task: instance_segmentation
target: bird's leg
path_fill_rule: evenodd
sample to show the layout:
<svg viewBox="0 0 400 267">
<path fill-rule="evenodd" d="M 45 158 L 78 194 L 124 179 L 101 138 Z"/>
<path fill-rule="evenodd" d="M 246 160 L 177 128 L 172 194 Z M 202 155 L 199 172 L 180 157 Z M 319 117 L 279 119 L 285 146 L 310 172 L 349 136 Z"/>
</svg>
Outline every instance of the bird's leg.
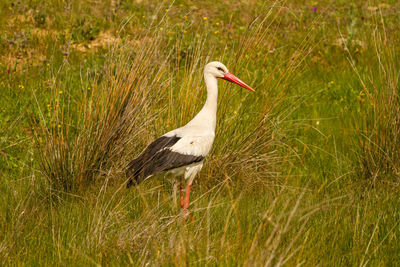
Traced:
<svg viewBox="0 0 400 267">
<path fill-rule="evenodd" d="M 185 203 L 184 208 L 187 209 L 188 209 L 189 205 L 189 199 L 191 184 L 188 184 L 186 191 L 185 198 Z"/>
<path fill-rule="evenodd" d="M 185 201 L 184 205 L 183 214 L 185 218 L 188 217 L 193 221 L 194 220 L 192 215 L 190 214 L 188 209 L 189 205 L 189 200 L 191 184 L 189 183 L 187 187 L 185 197 Z"/>
</svg>

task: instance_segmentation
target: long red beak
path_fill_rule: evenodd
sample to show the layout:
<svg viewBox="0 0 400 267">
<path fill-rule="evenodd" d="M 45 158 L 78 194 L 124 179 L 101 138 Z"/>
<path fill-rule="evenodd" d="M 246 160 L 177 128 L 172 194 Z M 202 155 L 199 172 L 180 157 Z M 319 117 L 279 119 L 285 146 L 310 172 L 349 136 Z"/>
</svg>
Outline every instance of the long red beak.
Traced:
<svg viewBox="0 0 400 267">
<path fill-rule="evenodd" d="M 238 85 L 244 88 L 253 92 L 255 92 L 255 90 L 253 89 L 234 75 L 232 73 L 228 72 L 229 73 L 226 73 L 222 79 L 229 81 Z"/>
</svg>

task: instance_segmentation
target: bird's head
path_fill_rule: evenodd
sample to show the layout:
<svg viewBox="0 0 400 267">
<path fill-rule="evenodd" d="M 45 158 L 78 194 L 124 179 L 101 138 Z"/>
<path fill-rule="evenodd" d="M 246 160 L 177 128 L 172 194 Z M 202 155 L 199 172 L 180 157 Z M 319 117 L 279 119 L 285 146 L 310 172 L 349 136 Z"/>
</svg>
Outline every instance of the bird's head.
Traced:
<svg viewBox="0 0 400 267">
<path fill-rule="evenodd" d="M 256 91 L 242 81 L 237 77 L 231 73 L 229 71 L 226 66 L 222 63 L 217 61 L 214 61 L 209 63 L 205 66 L 204 73 L 204 74 L 208 74 L 213 76 L 216 78 L 223 79 L 239 85 L 240 86 L 251 91 L 255 92 Z"/>
</svg>

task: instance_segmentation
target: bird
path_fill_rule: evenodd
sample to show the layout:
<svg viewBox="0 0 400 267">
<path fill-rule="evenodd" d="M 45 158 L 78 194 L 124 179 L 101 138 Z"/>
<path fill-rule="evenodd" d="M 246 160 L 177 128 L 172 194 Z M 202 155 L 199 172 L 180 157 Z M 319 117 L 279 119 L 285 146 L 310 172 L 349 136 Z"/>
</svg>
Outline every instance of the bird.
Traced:
<svg viewBox="0 0 400 267">
<path fill-rule="evenodd" d="M 204 159 L 211 150 L 215 137 L 218 90 L 218 79 L 222 79 L 236 84 L 255 93 L 255 90 L 231 73 L 223 63 L 216 61 L 206 64 L 203 73 L 207 91 L 207 97 L 204 105 L 194 118 L 185 125 L 166 133 L 154 141 L 137 157 L 129 163 L 126 170 L 127 184 L 127 188 L 133 185 L 137 185 L 144 180 L 156 174 L 163 173 L 170 173 L 174 176 L 183 178 L 187 182 L 184 202 L 182 194 L 182 182 L 179 182 L 180 205 L 184 210 L 186 214 L 188 213 L 190 192 L 193 181 L 202 168 Z M 174 183 L 173 192 L 173 197 L 176 204 L 176 197 L 177 183 Z"/>
</svg>

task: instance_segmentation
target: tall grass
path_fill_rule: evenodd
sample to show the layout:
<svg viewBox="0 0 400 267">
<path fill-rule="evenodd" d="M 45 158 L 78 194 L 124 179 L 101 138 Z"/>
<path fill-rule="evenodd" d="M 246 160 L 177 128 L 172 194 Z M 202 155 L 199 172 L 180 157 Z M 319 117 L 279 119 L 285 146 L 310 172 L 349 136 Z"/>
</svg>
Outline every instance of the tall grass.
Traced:
<svg viewBox="0 0 400 267">
<path fill-rule="evenodd" d="M 400 86 L 400 70 L 398 60 L 398 52 L 396 48 L 390 45 L 384 23 L 377 22 L 376 27 L 372 34 L 373 41 L 371 45 L 375 52 L 373 64 L 369 65 L 365 75 L 360 74 L 353 63 L 353 67 L 358 76 L 363 89 L 359 99 L 365 111 L 361 121 L 357 123 L 359 134 L 358 138 L 360 150 L 359 156 L 361 172 L 364 177 L 371 178 L 374 183 L 377 179 L 382 182 L 391 177 L 393 182 L 399 183 L 400 167 Z M 379 17 L 375 18 L 380 21 Z"/>
<path fill-rule="evenodd" d="M 65 80 L 59 80 L 56 73 L 52 79 L 53 101 L 56 107 L 48 120 L 43 115 L 36 132 L 36 144 L 41 173 L 45 175 L 53 191 L 65 191 L 83 197 L 80 192 L 90 185 L 102 186 L 92 203 L 83 238 L 76 242 L 85 252 L 76 247 L 71 247 L 72 258 L 81 257 L 80 253 L 93 255 L 116 245 L 121 249 L 131 263 L 152 262 L 156 264 L 187 262 L 197 259 L 209 263 L 242 261 L 251 266 L 265 261 L 269 265 L 281 265 L 298 253 L 300 237 L 312 212 L 299 210 L 302 195 L 285 196 L 285 185 L 269 190 L 272 195 L 265 195 L 266 186 L 275 183 L 280 184 L 279 175 L 286 163 L 293 160 L 293 154 L 285 141 L 285 121 L 295 107 L 285 92 L 294 76 L 301 74 L 301 63 L 308 55 L 308 42 L 303 42 L 286 61 L 277 61 L 273 68 L 268 68 L 269 53 L 253 53 L 267 49 L 263 44 L 275 34 L 271 24 L 277 17 L 267 16 L 263 20 L 257 19 L 249 27 L 239 46 L 218 48 L 204 40 L 194 38 L 191 50 L 183 56 L 175 56 L 183 45 L 181 40 L 169 45 L 161 28 L 168 32 L 168 24 L 162 21 L 157 27 L 137 36 L 138 43 L 113 46 L 103 67 L 81 71 L 81 83 L 78 88 L 68 88 Z M 186 123 L 200 110 L 206 95 L 202 72 L 204 65 L 211 60 L 222 61 L 242 79 L 255 87 L 257 94 L 251 94 L 232 85 L 220 82 L 217 137 L 212 153 L 206 160 L 204 169 L 197 179 L 192 207 L 197 223 L 184 224 L 180 215 L 173 210 L 168 188 L 161 190 L 166 185 L 155 178 L 133 189 L 130 196 L 121 190 L 125 181 L 124 172 L 127 163 L 160 134 Z M 259 198 L 253 205 L 264 205 L 263 214 L 254 213 L 251 208 L 243 218 L 241 210 L 242 198 L 251 194 Z M 256 75 L 251 75 L 252 61 L 266 68 Z M 292 226 L 298 231 L 288 247 L 282 246 L 289 233 L 293 233 Z M 63 237 L 53 238 L 54 245 L 64 250 Z M 68 72 L 68 65 L 63 65 L 59 72 Z M 121 255 L 120 251 L 109 251 L 110 255 Z M 235 251 L 239 249 L 242 253 L 236 258 Z M 118 186 L 109 186 L 110 179 Z"/>
<path fill-rule="evenodd" d="M 82 186 L 86 186 L 95 179 L 101 177 L 105 178 L 110 171 L 118 169 L 119 161 L 127 145 L 141 135 L 145 135 L 145 126 L 151 123 L 156 113 L 155 106 L 163 95 L 168 79 L 166 75 L 168 54 L 160 53 L 160 47 L 163 43 L 163 36 L 142 36 L 139 43 L 129 43 L 124 46 L 117 46 L 112 49 L 106 60 L 105 65 L 92 70 L 82 70 L 80 88 L 67 88 L 64 80 L 58 80 L 57 74 L 52 78 L 53 101 L 55 108 L 48 121 L 44 117 L 36 134 L 38 155 L 41 163 L 41 170 L 55 189 L 75 190 Z M 60 71 L 65 72 L 69 71 L 67 66 L 63 66 Z M 119 52 L 124 48 L 129 51 L 123 53 Z"/>
<path fill-rule="evenodd" d="M 263 1 L 244 1 L 227 5 L 226 1 L 182 1 L 167 6 L 150 1 L 73 2 L 47 2 L 44 10 L 55 14 L 54 21 L 29 0 L 7 5 L 0 41 L 0 52 L 6 50 L 11 58 L 28 47 L 36 49 L 33 58 L 26 58 L 8 71 L 0 61 L 0 81 L 1 125 L 10 125 L 9 129 L 1 129 L 0 148 L 0 265 L 180 265 L 268 265 L 394 265 L 398 264 L 399 209 L 398 186 L 391 182 L 398 169 L 398 154 L 396 134 L 398 118 L 398 75 L 396 27 L 398 20 L 396 5 L 367 6 L 364 2 L 344 4 L 339 1 L 307 2 Z M 194 220 L 185 220 L 172 199 L 168 175 L 158 175 L 128 190 L 125 186 L 125 165 L 159 135 L 187 123 L 201 108 L 207 96 L 202 73 L 205 63 L 216 59 L 226 64 L 230 71 L 256 89 L 255 95 L 223 80 L 219 82 L 218 123 L 215 144 L 193 186 L 190 210 Z M 369 27 L 379 19 L 370 15 L 381 12 L 392 32 Z M 384 183 L 367 189 L 357 175 L 379 178 Z M 33 40 L 28 34 L 34 14 L 47 19 L 32 29 Z M 48 59 L 39 66 L 26 67 L 23 63 L 34 63 L 42 56 Z M 338 46 L 339 29 L 348 39 L 341 38 Z M 82 21 L 81 16 L 90 14 L 90 20 Z M 14 19 L 9 10 L 19 15 Z M 349 52 L 353 57 L 348 65 Z"/>
<path fill-rule="evenodd" d="M 223 173 L 227 170 L 238 175 L 258 172 L 260 180 L 268 173 L 273 174 L 278 172 L 277 167 L 283 156 L 279 154 L 276 147 L 280 142 L 280 126 L 285 109 L 279 115 L 275 109 L 283 99 L 270 98 L 270 94 L 281 94 L 285 91 L 286 83 L 298 69 L 299 63 L 308 54 L 298 49 L 288 62 L 279 63 L 286 70 L 279 74 L 275 85 L 268 78 L 273 75 L 254 78 L 244 71 L 250 67 L 249 62 L 257 58 L 257 64 L 267 65 L 267 53 L 263 59 L 251 51 L 263 50 L 263 41 L 271 37 L 269 15 L 249 26 L 248 33 L 239 43 L 239 49 L 225 47 L 223 55 L 215 56 L 216 48 L 201 40 L 193 40 L 194 48 L 183 58 L 173 56 L 181 45 L 179 40 L 170 48 L 163 32 L 158 30 L 164 26 L 168 31 L 168 25 L 161 20 L 156 28 L 136 36 L 137 44 L 114 45 L 103 66 L 93 70 L 82 70 L 80 88 L 67 88 L 64 80 L 59 80 L 56 74 L 52 79 L 54 111 L 48 121 L 43 117 L 36 135 L 37 153 L 40 158 L 42 172 L 56 189 L 71 190 L 86 186 L 98 178 L 105 179 L 111 172 L 118 173 L 120 180 L 126 163 L 149 142 L 163 132 L 184 124 L 200 110 L 205 94 L 202 73 L 202 68 L 210 60 L 221 60 L 238 72 L 241 78 L 254 85 L 259 92 L 255 95 L 248 94 L 222 83 L 220 85 L 219 126 L 217 130 L 217 141 L 209 165 L 215 167 L 208 170 Z M 215 180 L 215 174 L 208 173 L 208 177 Z M 59 70 L 67 73 L 68 68 Z M 152 121 L 157 117 L 158 122 Z M 151 127 L 157 131 L 152 132 Z M 251 175 L 254 180 L 256 175 Z"/>
</svg>

